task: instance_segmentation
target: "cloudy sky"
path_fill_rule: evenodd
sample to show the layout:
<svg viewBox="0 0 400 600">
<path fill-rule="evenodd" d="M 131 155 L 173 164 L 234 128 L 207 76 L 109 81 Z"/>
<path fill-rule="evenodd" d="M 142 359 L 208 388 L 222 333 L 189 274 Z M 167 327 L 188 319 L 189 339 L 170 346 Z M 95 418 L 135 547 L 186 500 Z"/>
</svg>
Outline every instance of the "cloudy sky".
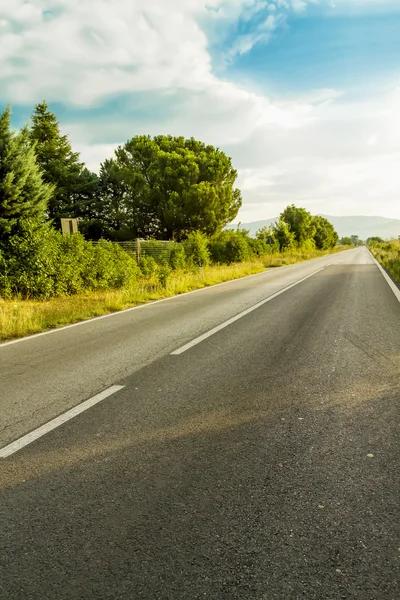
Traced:
<svg viewBox="0 0 400 600">
<path fill-rule="evenodd" d="M 73 144 L 91 169 L 97 170 L 101 161 L 112 155 L 115 147 L 134 135 L 143 133 L 193 136 L 227 151 L 239 173 L 239 185 L 243 194 L 243 207 L 238 218 L 244 222 L 276 216 L 289 202 L 306 207 L 314 213 L 338 215 L 366 214 L 400 218 L 400 0 L 14 0 L 0 4 L 0 108 L 10 101 L 16 128 L 27 120 L 35 102 L 47 99 Z"/>
</svg>

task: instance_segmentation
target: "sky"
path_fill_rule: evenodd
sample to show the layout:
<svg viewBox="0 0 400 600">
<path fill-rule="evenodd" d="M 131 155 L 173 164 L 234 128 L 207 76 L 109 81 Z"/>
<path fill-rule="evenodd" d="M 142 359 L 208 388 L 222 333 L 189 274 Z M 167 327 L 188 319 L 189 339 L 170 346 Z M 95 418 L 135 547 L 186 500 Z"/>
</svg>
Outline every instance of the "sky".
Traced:
<svg viewBox="0 0 400 600">
<path fill-rule="evenodd" d="M 237 219 L 243 223 L 277 216 L 289 203 L 305 207 L 314 214 L 349 215 L 377 215 L 400 219 L 400 0 L 25 0 L 14 0 L 0 5 L 0 109 L 10 102 L 16 129 L 27 121 L 36 103 L 46 99 L 73 144 L 89 168 L 97 172 L 101 162 L 112 156 L 116 147 L 137 134 L 166 134 L 191 136 L 218 147 L 232 157 L 244 203 Z"/>
</svg>

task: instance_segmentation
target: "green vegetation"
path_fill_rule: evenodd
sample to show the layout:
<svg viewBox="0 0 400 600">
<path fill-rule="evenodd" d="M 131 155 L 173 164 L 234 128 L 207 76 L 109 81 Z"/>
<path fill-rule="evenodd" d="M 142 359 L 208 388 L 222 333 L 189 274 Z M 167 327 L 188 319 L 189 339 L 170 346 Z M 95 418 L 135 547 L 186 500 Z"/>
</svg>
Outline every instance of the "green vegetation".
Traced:
<svg viewBox="0 0 400 600">
<path fill-rule="evenodd" d="M 5 244 L 9 236 L 19 235 L 21 224 L 26 218 L 40 227 L 44 220 L 45 211 L 48 203 L 54 191 L 52 187 L 44 183 L 41 171 L 36 161 L 35 148 L 30 142 L 28 129 L 24 128 L 17 134 L 12 131 L 10 121 L 11 112 L 8 107 L 0 117 L 0 243 Z"/>
<path fill-rule="evenodd" d="M 52 185 L 54 189 L 46 210 L 47 217 L 51 220 L 56 228 L 60 230 L 60 217 L 74 217 L 78 208 L 77 204 L 82 203 L 81 190 L 82 183 L 81 177 L 85 166 L 79 162 L 79 154 L 72 151 L 70 143 L 66 135 L 61 136 L 59 124 L 56 117 L 50 110 L 45 101 L 36 106 L 32 118 L 32 123 L 29 133 L 30 138 L 35 147 L 36 161 L 42 172 L 44 181 Z"/>
<path fill-rule="evenodd" d="M 359 239 L 359 235 L 351 235 L 353 236 L 343 237 L 339 240 L 339 244 L 349 246 L 360 246 L 364 245 L 364 241 Z"/>
<path fill-rule="evenodd" d="M 136 136 L 115 151 L 115 157 L 102 163 L 99 176 L 90 172 L 72 149 L 67 137 L 61 135 L 58 121 L 44 101 L 35 108 L 31 125 L 16 133 L 11 130 L 9 107 L 0 117 L 0 317 L 2 338 L 39 331 L 158 298 L 257 272 L 269 266 L 278 266 L 312 258 L 335 249 L 338 237 L 331 224 L 323 217 L 314 217 L 303 208 L 288 205 L 274 226 L 259 231 L 253 239 L 246 230 L 227 231 L 223 228 L 236 216 L 241 204 L 241 193 L 234 186 L 237 175 L 228 157 L 219 150 L 195 140 L 167 136 Z M 60 217 L 78 218 L 81 233 L 63 236 L 60 231 Z M 139 236 L 146 238 L 138 249 L 132 247 L 133 242 L 123 242 Z"/>
<path fill-rule="evenodd" d="M 137 275 L 139 270 L 134 260 L 116 244 L 103 240 L 95 246 L 85 240 L 80 234 L 64 237 L 46 224 L 38 226 L 31 220 L 21 220 L 17 234 L 8 236 L 6 240 L 0 241 L 0 297 L 7 298 L 19 297 L 48 299 L 52 297 L 73 294 L 88 290 L 119 288 L 129 284 Z"/>
<path fill-rule="evenodd" d="M 140 278 L 133 280 L 130 285 L 120 289 L 95 291 L 75 294 L 71 296 L 62 296 L 46 300 L 26 300 L 15 298 L 8 300 L 0 299 L 0 341 L 32 334 L 132 307 L 147 302 L 163 298 L 261 272 L 270 267 L 278 267 L 295 263 L 325 255 L 326 251 L 315 250 L 311 253 L 297 251 L 280 254 L 271 254 L 267 256 L 229 265 L 209 265 L 200 270 L 177 269 L 169 271 L 165 279 L 161 266 L 155 260 L 151 261 L 155 270 L 142 268 L 143 272 Z M 342 251 L 342 247 L 337 247 L 330 252 Z"/>
<path fill-rule="evenodd" d="M 384 243 L 384 241 L 381 237 L 377 236 L 373 236 L 375 237 L 371 237 L 366 240 L 366 244 L 369 246 L 376 244 Z"/>
<path fill-rule="evenodd" d="M 380 243 L 376 241 L 376 238 L 371 238 L 369 246 L 371 251 L 374 256 L 391 275 L 396 282 L 400 283 L 400 240 L 394 240 L 390 242 Z"/>
<path fill-rule="evenodd" d="M 158 239 L 183 239 L 192 231 L 200 231 L 209 235 L 216 233 L 235 218 L 241 205 L 241 195 L 239 190 L 233 187 L 238 174 L 232 167 L 231 160 L 221 151 L 196 140 L 169 136 L 136 136 L 115 151 L 115 157 L 102 165 L 100 176 L 100 191 L 105 194 L 107 204 L 117 208 L 118 226 L 133 237 L 154 237 Z M 99 213 L 98 218 L 102 219 L 103 215 Z"/>
</svg>

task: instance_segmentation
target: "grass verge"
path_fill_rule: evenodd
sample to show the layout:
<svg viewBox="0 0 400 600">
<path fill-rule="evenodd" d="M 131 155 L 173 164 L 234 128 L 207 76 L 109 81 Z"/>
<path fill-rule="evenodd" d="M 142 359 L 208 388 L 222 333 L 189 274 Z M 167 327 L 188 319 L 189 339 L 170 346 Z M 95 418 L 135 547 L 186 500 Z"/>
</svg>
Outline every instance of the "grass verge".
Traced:
<svg viewBox="0 0 400 600">
<path fill-rule="evenodd" d="M 296 252 L 270 255 L 264 257 L 230 265 L 216 265 L 205 267 L 202 272 L 172 271 L 164 285 L 155 277 L 138 279 L 132 287 L 123 289 L 88 293 L 65 297 L 59 297 L 44 301 L 36 300 L 0 300 L 0 341 L 21 337 L 115 312 L 144 303 L 164 298 L 227 281 L 262 272 L 267 268 L 292 264 L 346 249 L 341 247 L 328 252 L 317 251 L 305 253 L 300 251 Z"/>
<path fill-rule="evenodd" d="M 374 256 L 380 263 L 392 276 L 397 283 L 400 283 L 400 241 L 394 240 L 394 241 L 370 247 L 370 250 Z"/>
</svg>

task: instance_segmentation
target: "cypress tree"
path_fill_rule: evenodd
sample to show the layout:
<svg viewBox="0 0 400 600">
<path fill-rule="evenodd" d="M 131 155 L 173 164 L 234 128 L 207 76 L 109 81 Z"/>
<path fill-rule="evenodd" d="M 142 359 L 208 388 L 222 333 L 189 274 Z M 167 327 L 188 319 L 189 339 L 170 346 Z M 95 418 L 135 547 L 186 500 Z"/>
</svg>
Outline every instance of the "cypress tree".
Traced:
<svg viewBox="0 0 400 600">
<path fill-rule="evenodd" d="M 36 143 L 36 153 L 38 163 L 42 169 L 44 180 L 55 186 L 55 192 L 48 206 L 48 218 L 52 220 L 55 227 L 60 229 L 60 217 L 77 217 L 76 210 L 80 198 L 81 180 L 83 164 L 79 162 L 79 153 L 73 152 L 67 136 L 61 135 L 59 123 L 55 115 L 50 110 L 45 101 L 36 105 L 32 118 L 32 124 L 30 132 L 31 140 Z"/>
<path fill-rule="evenodd" d="M 0 116 L 0 240 L 5 240 L 9 234 L 17 233 L 19 223 L 24 220 L 40 223 L 44 222 L 46 207 L 53 194 L 53 187 L 43 181 L 41 169 L 36 161 L 35 148 L 31 141 L 28 128 L 24 127 L 17 134 L 11 130 L 11 110 L 8 106 Z"/>
</svg>

